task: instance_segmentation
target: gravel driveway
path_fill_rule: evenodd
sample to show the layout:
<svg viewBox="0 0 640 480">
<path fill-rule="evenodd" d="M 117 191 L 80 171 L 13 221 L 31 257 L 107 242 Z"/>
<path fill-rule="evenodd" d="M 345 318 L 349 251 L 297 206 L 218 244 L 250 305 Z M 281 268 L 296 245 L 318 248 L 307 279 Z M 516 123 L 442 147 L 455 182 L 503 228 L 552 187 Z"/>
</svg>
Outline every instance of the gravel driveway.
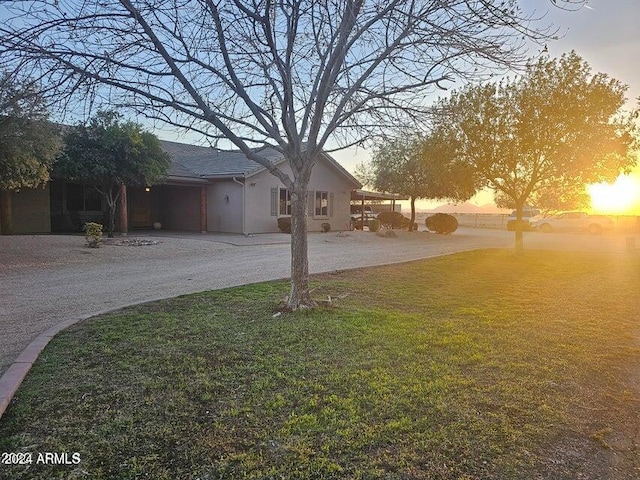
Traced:
<svg viewBox="0 0 640 480">
<path fill-rule="evenodd" d="M 0 236 L 0 376 L 31 340 L 48 328 L 65 320 L 141 302 L 207 290 L 288 277 L 290 269 L 289 237 L 282 234 L 271 234 L 248 237 L 237 235 L 187 234 L 171 236 L 131 236 L 126 239 L 143 238 L 159 242 L 155 245 L 137 246 L 110 244 L 98 249 L 88 249 L 82 236 Z M 403 232 L 395 239 L 382 238 L 368 232 L 313 234 L 309 235 L 310 271 L 314 273 L 415 259 L 474 248 L 508 245 L 511 235 L 488 235 L 468 230 L 449 236 Z"/>
<path fill-rule="evenodd" d="M 110 244 L 98 249 L 84 247 L 84 238 L 79 236 L 0 236 L 0 376 L 31 340 L 50 327 L 64 321 L 147 301 L 190 293 L 288 277 L 290 269 L 289 236 L 282 234 L 269 234 L 252 236 L 205 234 L 172 234 L 164 232 L 160 235 L 150 233 L 128 238 L 144 238 L 159 242 L 153 245 L 134 246 Z M 398 238 L 382 238 L 368 232 L 309 234 L 310 272 L 315 273 L 405 261 L 478 248 L 513 246 L 513 233 L 498 230 L 461 228 L 454 235 L 444 236 L 421 232 L 416 233 L 398 232 Z M 625 236 L 544 235 L 533 233 L 525 235 L 525 244 L 528 248 L 611 249 L 624 251 Z"/>
</svg>

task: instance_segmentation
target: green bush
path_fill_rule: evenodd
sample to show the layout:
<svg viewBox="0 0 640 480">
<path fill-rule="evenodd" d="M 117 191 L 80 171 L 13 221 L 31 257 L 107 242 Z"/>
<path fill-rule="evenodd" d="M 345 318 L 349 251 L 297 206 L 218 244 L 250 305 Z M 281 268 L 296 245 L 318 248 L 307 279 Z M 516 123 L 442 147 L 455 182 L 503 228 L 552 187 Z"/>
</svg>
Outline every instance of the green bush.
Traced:
<svg viewBox="0 0 640 480">
<path fill-rule="evenodd" d="M 370 219 L 368 223 L 369 231 L 372 232 L 377 232 L 380 228 L 381 223 L 380 220 L 376 219 Z"/>
<path fill-rule="evenodd" d="M 321 224 L 321 231 L 324 233 L 326 233 L 330 231 L 331 229 L 330 223 L 325 222 Z"/>
<path fill-rule="evenodd" d="M 102 242 L 102 234 L 103 225 L 98 223 L 90 222 L 84 224 L 83 230 L 85 231 L 85 237 L 87 242 L 87 246 L 91 248 L 98 248 Z"/>
<path fill-rule="evenodd" d="M 458 227 L 458 222 L 456 218 L 451 215 L 442 213 L 437 213 L 433 215 L 426 218 L 425 221 L 426 228 L 430 231 L 441 234 L 448 234 L 452 233 L 456 231 Z"/>
<path fill-rule="evenodd" d="M 278 228 L 282 233 L 286 233 L 290 234 L 291 232 L 291 217 L 282 217 L 277 219 Z"/>
<path fill-rule="evenodd" d="M 391 211 L 387 212 L 381 212 L 378 216 L 378 220 L 380 220 L 381 226 L 385 228 L 393 229 L 408 228 L 411 220 L 403 216 L 400 212 Z"/>
</svg>

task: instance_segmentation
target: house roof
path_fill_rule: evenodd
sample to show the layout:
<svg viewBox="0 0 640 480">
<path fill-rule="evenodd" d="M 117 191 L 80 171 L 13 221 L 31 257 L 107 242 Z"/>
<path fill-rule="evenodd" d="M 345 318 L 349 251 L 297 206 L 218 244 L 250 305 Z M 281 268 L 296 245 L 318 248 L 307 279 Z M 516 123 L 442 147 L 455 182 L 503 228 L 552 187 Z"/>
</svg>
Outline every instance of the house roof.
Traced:
<svg viewBox="0 0 640 480">
<path fill-rule="evenodd" d="M 384 193 L 380 192 L 374 192 L 362 190 L 355 190 L 351 192 L 351 200 L 408 200 L 409 197 L 397 194 Z"/>
<path fill-rule="evenodd" d="M 162 148 L 172 156 L 172 163 L 168 172 L 169 176 L 200 178 L 208 178 L 249 175 L 265 168 L 263 166 L 249 159 L 240 151 L 221 150 L 210 147 L 192 145 L 162 140 Z M 267 147 L 259 149 L 261 154 L 274 163 L 283 156 L 274 149 Z"/>
<path fill-rule="evenodd" d="M 249 159 L 240 150 L 221 150 L 210 147 L 199 146 L 161 140 L 163 149 L 172 156 L 172 162 L 168 172 L 168 177 L 185 181 L 189 179 L 206 179 L 227 178 L 235 176 L 249 177 L 265 170 L 265 167 Z M 284 161 L 283 155 L 274 148 L 269 146 L 257 148 L 255 151 L 275 165 Z M 329 154 L 324 154 L 325 158 L 356 187 L 361 187 L 360 183 L 335 160 Z"/>
</svg>

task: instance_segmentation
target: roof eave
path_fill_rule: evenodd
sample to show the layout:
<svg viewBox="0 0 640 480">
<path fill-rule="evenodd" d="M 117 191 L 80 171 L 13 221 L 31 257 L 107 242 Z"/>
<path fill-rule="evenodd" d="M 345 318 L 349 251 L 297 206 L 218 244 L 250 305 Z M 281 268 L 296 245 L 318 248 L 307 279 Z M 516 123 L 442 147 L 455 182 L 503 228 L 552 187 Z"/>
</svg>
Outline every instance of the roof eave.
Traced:
<svg viewBox="0 0 640 480">
<path fill-rule="evenodd" d="M 163 183 L 168 184 L 173 184 L 177 183 L 182 184 L 188 183 L 189 184 L 195 184 L 202 185 L 209 184 L 208 180 L 203 178 L 193 177 L 180 176 L 176 175 L 168 175 Z"/>
<path fill-rule="evenodd" d="M 242 178 L 246 178 L 247 176 L 245 173 L 241 172 L 232 172 L 230 173 L 218 174 L 212 175 L 208 175 L 206 176 L 206 180 L 210 182 L 212 181 L 219 180 L 227 180 L 236 178 L 240 177 Z"/>
<path fill-rule="evenodd" d="M 266 167 L 260 164 L 256 164 L 258 165 L 256 169 L 252 170 L 251 172 L 247 172 L 245 175 L 246 178 L 249 178 L 265 171 L 267 171 Z M 277 166 L 282 163 L 287 161 L 284 157 L 272 163 L 273 166 Z"/>
</svg>

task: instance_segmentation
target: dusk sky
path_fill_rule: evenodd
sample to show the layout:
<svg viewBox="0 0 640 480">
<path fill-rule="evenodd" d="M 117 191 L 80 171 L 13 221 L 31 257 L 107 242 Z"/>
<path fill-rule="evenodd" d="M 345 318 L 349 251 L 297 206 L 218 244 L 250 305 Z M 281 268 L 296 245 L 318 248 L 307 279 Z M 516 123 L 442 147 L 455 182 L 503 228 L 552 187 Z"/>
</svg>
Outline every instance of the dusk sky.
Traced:
<svg viewBox="0 0 640 480">
<path fill-rule="evenodd" d="M 520 0 L 523 9 L 544 18 L 540 21 L 540 26 L 553 25 L 558 31 L 559 39 L 548 42 L 547 48 L 550 55 L 555 57 L 574 50 L 591 65 L 595 72 L 604 72 L 628 85 L 627 104 L 628 109 L 637 107 L 640 94 L 640 0 L 589 0 L 588 4 L 575 11 L 566 11 L 553 6 L 552 0 Z M 348 170 L 352 172 L 357 164 L 369 160 L 370 150 L 358 147 L 332 153 L 334 157 Z M 624 188 L 628 199 L 617 198 L 618 203 L 632 203 L 640 215 L 640 167 L 637 167 L 633 176 L 626 180 Z M 155 131 L 161 138 L 185 142 L 198 141 L 188 134 L 178 134 L 170 128 L 163 128 Z M 485 192 L 473 199 L 471 203 L 482 204 L 492 202 L 491 192 Z M 603 198 L 611 198 L 621 196 L 621 192 L 602 188 L 598 194 Z M 530 57 L 540 55 L 541 47 L 537 45 L 530 48 Z M 425 208 L 434 205 L 421 202 L 418 207 Z M 434 101 L 443 93 L 433 95 Z"/>
<path fill-rule="evenodd" d="M 556 56 L 574 50 L 590 64 L 595 71 L 604 72 L 628 85 L 628 109 L 637 106 L 640 93 L 640 0 L 591 0 L 588 5 L 577 11 L 569 12 L 554 8 L 550 0 L 523 0 L 522 5 L 528 9 L 537 9 L 537 13 L 547 13 L 546 19 L 554 24 L 559 30 L 560 39 L 548 43 L 549 55 Z M 363 149 L 345 151 L 333 154 L 350 172 L 356 164 L 369 158 L 369 152 Z M 640 208 L 640 168 L 636 168 L 635 183 L 635 200 Z M 473 199 L 471 203 L 480 204 L 491 202 L 493 196 L 487 192 Z M 432 205 L 421 201 L 420 208 L 428 208 Z M 532 48 L 532 55 L 537 54 L 537 48 Z"/>
<path fill-rule="evenodd" d="M 559 55 L 570 50 L 574 50 L 592 65 L 595 70 L 604 72 L 630 86 L 628 97 L 635 105 L 640 94 L 640 18 L 640 2 L 636 0 L 590 0 L 588 7 L 576 12 L 564 12 L 557 9 L 549 9 L 550 17 L 565 33 L 563 37 L 549 44 L 549 50 L 552 55 Z M 529 4 L 535 3 L 542 4 L 542 0 L 527 0 Z"/>
</svg>

